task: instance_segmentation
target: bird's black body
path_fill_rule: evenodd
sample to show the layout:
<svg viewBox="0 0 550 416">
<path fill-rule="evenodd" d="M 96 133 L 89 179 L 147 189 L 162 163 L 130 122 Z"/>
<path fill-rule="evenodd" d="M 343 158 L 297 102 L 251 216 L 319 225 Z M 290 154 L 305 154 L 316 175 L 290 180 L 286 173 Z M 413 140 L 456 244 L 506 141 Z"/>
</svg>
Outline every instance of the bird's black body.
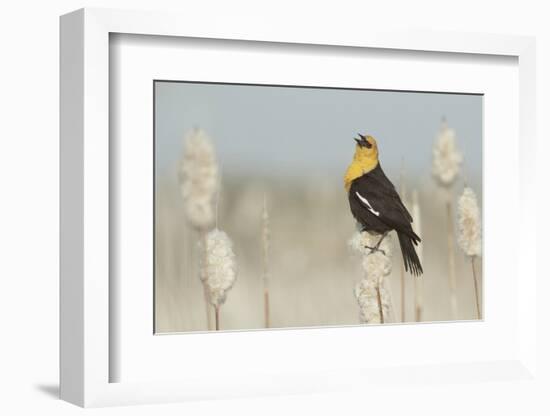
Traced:
<svg viewBox="0 0 550 416">
<path fill-rule="evenodd" d="M 421 275 L 423 271 L 414 247 L 420 240 L 411 227 L 412 217 L 402 202 L 394 186 L 387 177 L 378 163 L 375 168 L 352 181 L 349 192 L 349 202 L 351 211 L 356 220 L 361 225 L 362 230 L 382 234 L 393 230 L 397 232 L 404 260 L 405 269 L 416 275 Z"/>
</svg>

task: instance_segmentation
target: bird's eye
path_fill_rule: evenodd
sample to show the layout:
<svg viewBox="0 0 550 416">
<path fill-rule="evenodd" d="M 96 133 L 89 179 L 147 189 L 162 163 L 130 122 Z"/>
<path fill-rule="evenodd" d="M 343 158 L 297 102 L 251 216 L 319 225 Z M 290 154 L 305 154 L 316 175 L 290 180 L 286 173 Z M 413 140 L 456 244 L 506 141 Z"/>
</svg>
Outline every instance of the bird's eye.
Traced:
<svg viewBox="0 0 550 416">
<path fill-rule="evenodd" d="M 372 149 L 372 144 L 367 140 L 365 140 L 365 146 L 370 149 L 371 147 Z"/>
</svg>

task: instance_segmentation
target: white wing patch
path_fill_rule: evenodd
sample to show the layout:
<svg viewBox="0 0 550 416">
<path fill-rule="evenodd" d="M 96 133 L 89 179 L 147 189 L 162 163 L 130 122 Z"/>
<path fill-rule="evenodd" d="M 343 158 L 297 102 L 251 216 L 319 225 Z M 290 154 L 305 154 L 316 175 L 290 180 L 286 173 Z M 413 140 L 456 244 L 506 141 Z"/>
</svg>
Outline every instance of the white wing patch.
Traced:
<svg viewBox="0 0 550 416">
<path fill-rule="evenodd" d="M 366 198 L 365 198 L 357 192 L 355 192 L 358 198 L 367 206 L 368 210 L 374 214 L 374 215 L 379 216 L 380 214 L 380 212 L 375 210 L 374 209 Z"/>
</svg>

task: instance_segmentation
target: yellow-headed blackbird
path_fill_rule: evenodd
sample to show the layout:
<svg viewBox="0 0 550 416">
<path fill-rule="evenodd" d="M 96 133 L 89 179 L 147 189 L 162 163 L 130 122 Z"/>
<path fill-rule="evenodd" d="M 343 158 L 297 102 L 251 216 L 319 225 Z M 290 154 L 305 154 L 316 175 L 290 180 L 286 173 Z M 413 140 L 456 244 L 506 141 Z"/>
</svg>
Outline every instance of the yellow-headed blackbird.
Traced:
<svg viewBox="0 0 550 416">
<path fill-rule="evenodd" d="M 373 250 L 377 250 L 384 237 L 393 229 L 397 232 L 398 237 L 403 257 L 405 269 L 415 275 L 420 275 L 423 271 L 414 247 L 421 241 L 418 235 L 411 229 L 412 218 L 400 198 L 393 185 L 382 170 L 378 157 L 378 147 L 375 139 L 371 136 L 364 136 L 359 133 L 359 138 L 354 138 L 357 143 L 353 160 L 346 172 L 344 180 L 345 186 L 348 196 L 351 212 L 361 227 L 361 231 L 366 231 L 383 235 L 375 247 L 367 247 Z"/>
</svg>

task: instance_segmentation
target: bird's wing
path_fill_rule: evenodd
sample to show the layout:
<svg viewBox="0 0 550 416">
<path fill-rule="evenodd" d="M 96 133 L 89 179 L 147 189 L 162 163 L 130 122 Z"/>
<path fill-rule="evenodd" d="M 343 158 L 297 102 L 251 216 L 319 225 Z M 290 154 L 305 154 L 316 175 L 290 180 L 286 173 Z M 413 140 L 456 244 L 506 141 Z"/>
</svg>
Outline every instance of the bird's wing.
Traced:
<svg viewBox="0 0 550 416">
<path fill-rule="evenodd" d="M 372 171 L 355 180 L 350 190 L 351 197 L 356 198 L 359 203 L 367 210 L 388 226 L 397 230 L 408 231 L 412 218 L 400 198 L 393 185 L 386 176 L 380 167 L 378 167 Z"/>
</svg>

